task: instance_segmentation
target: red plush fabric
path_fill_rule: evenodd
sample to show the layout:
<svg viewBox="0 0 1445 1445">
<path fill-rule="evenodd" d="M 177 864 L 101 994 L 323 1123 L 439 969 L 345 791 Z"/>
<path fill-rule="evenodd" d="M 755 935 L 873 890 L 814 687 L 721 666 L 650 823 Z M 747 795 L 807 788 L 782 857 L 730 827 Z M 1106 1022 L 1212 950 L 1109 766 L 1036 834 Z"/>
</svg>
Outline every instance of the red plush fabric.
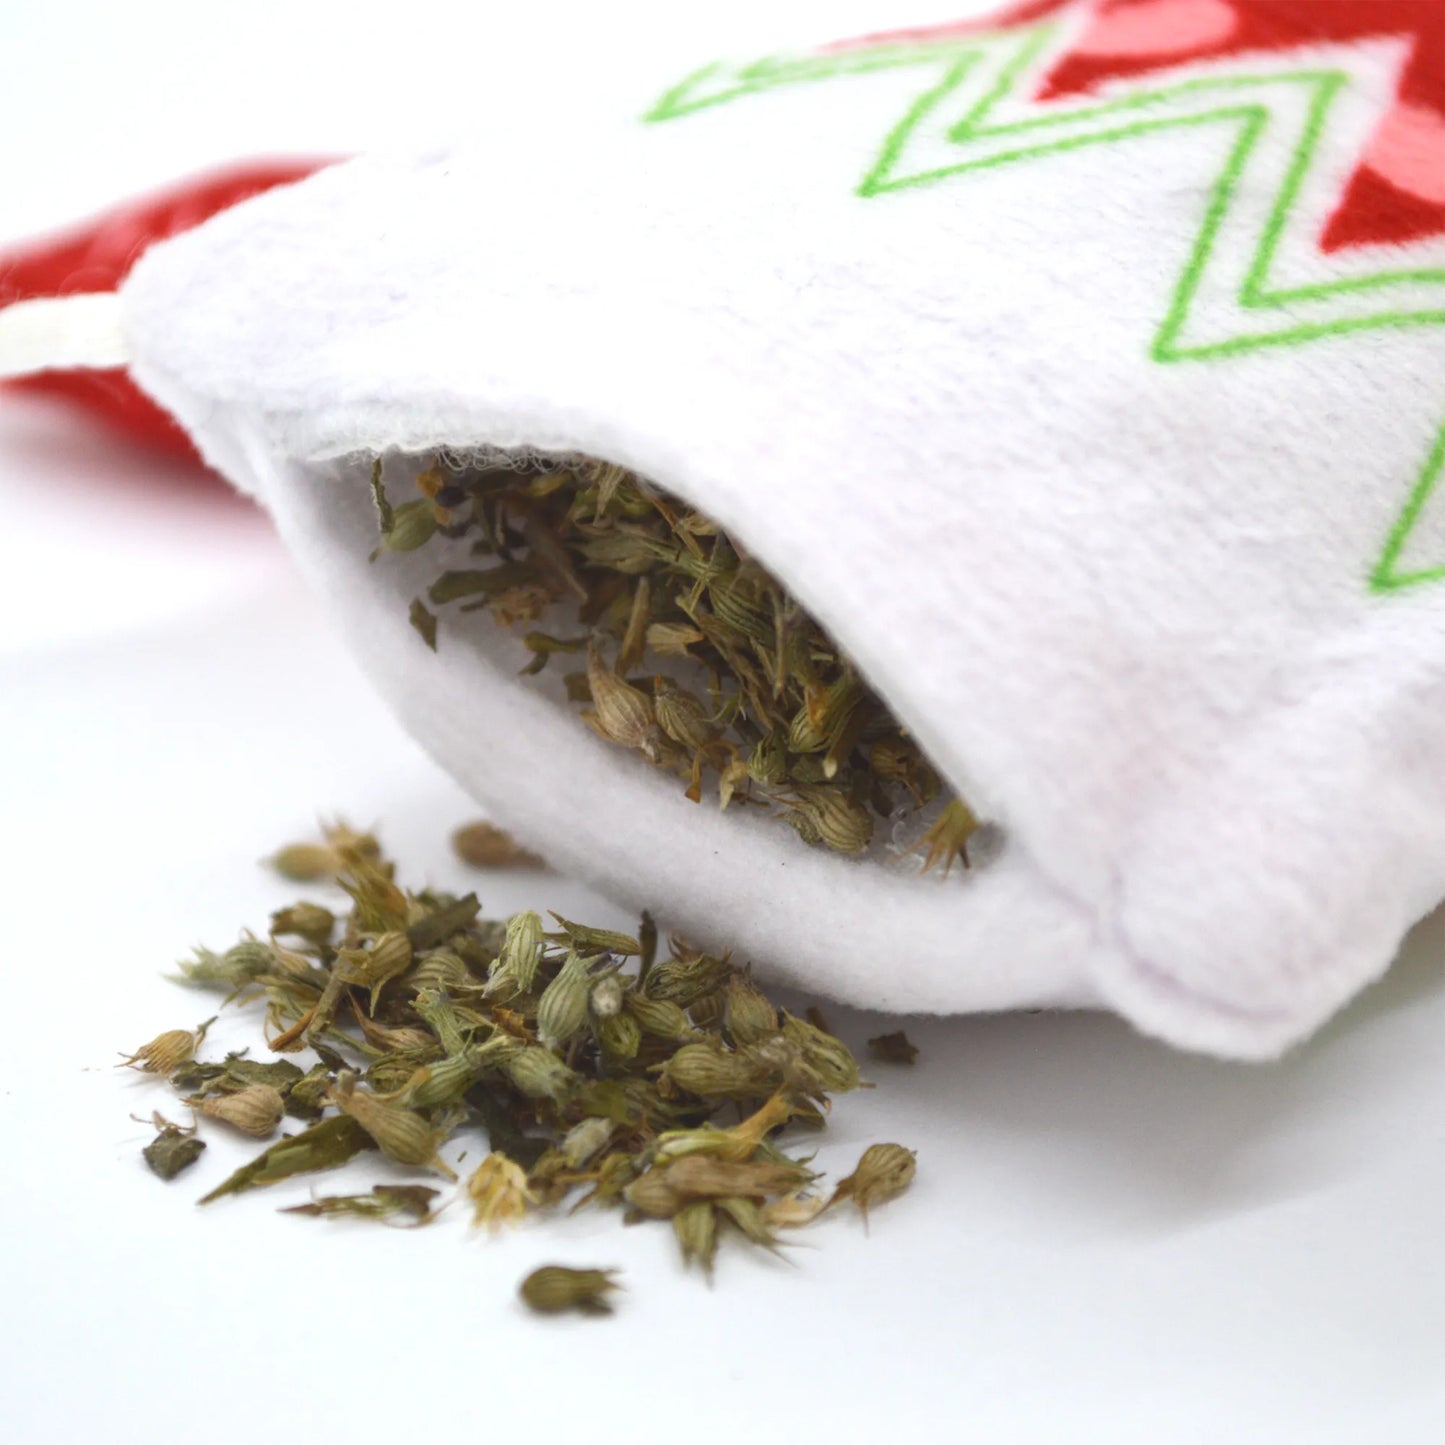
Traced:
<svg viewBox="0 0 1445 1445">
<path fill-rule="evenodd" d="M 71 230 L 27 243 L 0 255 L 0 305 L 28 299 L 116 289 L 142 252 L 153 242 L 188 230 L 231 205 L 275 186 L 304 178 L 330 161 L 300 158 L 243 162 L 188 179 L 142 199 L 120 205 Z M 122 369 L 48 372 L 5 382 L 12 389 L 73 400 L 136 441 L 193 456 L 192 444 L 175 422 L 137 389 Z"/>
</svg>

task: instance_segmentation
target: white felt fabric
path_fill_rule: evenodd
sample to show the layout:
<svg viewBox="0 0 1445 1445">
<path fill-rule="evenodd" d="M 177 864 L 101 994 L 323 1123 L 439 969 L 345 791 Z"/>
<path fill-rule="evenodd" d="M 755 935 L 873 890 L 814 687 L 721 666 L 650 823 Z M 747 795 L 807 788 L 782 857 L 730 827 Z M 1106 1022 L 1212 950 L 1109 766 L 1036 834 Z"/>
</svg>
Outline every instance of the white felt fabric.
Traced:
<svg viewBox="0 0 1445 1445">
<path fill-rule="evenodd" d="M 479 798 L 557 861 L 816 990 L 891 1009 L 963 1010 L 1102 1002 L 1177 1045 L 1241 1057 L 1268 1057 L 1302 1037 L 1389 963 L 1404 931 L 1445 893 L 1445 587 L 1426 585 L 1376 595 L 1368 577 L 1442 419 L 1445 337 L 1441 327 L 1376 328 L 1164 365 L 1150 356 L 1238 127 L 1191 123 L 864 196 L 857 192 L 885 140 L 961 52 L 765 86 L 649 124 L 646 94 L 570 114 L 565 90 L 541 84 L 534 113 L 487 116 L 456 149 L 421 157 L 368 157 L 250 202 L 148 252 L 121 291 L 134 375 L 189 428 L 210 460 L 265 503 L 407 725 Z M 436 656 L 408 628 L 405 603 L 436 564 L 428 555 L 366 565 L 374 527 L 360 455 L 443 446 L 574 450 L 627 464 L 687 498 L 734 532 L 831 630 L 951 779 L 1007 836 L 1002 854 L 964 880 L 922 880 L 810 850 L 775 823 L 698 806 L 516 677 L 517 647 L 489 623 L 443 626 Z M 1351 77 L 1274 261 L 1293 283 L 1351 275 L 1358 254 L 1320 255 L 1311 239 L 1398 74 L 1400 46 L 1383 42 L 1226 66 L 1253 81 L 1270 117 L 1180 335 L 1191 346 L 1229 340 L 1241 324 L 1234 293 L 1297 137 L 1304 100 L 1280 69 L 1330 65 Z M 953 125 L 1018 52 L 1016 35 L 977 43 L 973 71 L 916 124 L 891 164 L 920 173 L 955 162 Z M 1408 539 L 1417 568 L 1445 560 L 1445 524 L 1425 508 Z M 1068 20 L 1026 66 L 1000 113 L 1017 117 Z M 722 68 L 695 82 L 694 98 L 736 83 Z M 1325 304 L 1300 300 L 1290 319 L 1329 322 Z"/>
</svg>

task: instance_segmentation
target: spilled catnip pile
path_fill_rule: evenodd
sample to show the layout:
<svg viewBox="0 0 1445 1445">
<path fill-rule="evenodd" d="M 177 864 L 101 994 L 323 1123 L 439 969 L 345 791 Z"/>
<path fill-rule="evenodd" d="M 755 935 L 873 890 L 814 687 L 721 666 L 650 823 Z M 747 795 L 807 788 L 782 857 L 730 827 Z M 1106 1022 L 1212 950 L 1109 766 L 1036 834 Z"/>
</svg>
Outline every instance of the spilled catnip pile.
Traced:
<svg viewBox="0 0 1445 1445">
<path fill-rule="evenodd" d="M 560 669 L 566 696 L 595 733 L 676 777 L 691 801 L 761 809 L 791 827 L 809 844 L 856 856 L 873 849 L 887 859 L 945 873 L 966 855 L 978 822 L 964 800 L 947 792 L 935 768 L 818 623 L 729 536 L 708 519 L 619 466 L 590 460 L 467 459 L 442 455 L 408 479 L 406 499 L 393 502 L 378 458 L 371 479 L 382 539 L 372 557 L 465 542 L 465 567 L 448 566 L 411 605 L 410 622 L 429 647 L 443 645 L 439 616 L 483 612 L 518 634 L 531 655 L 525 674 Z"/>
<path fill-rule="evenodd" d="M 788 1137 L 823 1128 L 834 1097 L 860 1085 L 856 1058 L 812 1009 L 802 1018 L 777 1007 L 728 956 L 708 954 L 673 936 L 664 954 L 647 914 L 635 936 L 531 912 L 487 920 L 475 895 L 403 890 L 375 838 L 336 823 L 319 841 L 283 848 L 270 863 L 288 879 L 336 889 L 347 910 L 306 899 L 274 912 L 262 936 L 250 931 L 223 952 L 202 948 L 180 965 L 181 981 L 223 995 L 223 1006 L 256 1009 L 257 1048 L 204 1058 L 208 1024 L 164 1032 L 125 1058 L 126 1065 L 168 1080 L 193 1113 L 188 1125 L 154 1112 L 156 1136 L 143 1152 L 153 1173 L 172 1180 L 195 1166 L 205 1150 L 200 1128 L 221 1127 L 267 1143 L 254 1158 L 206 1191 L 202 1204 L 338 1166 L 374 1152 L 444 1183 L 383 1180 L 364 1193 L 317 1195 L 286 1213 L 425 1225 L 450 1198 L 469 1204 L 476 1224 L 494 1231 L 537 1211 L 618 1206 L 628 1220 L 669 1222 L 683 1257 L 711 1276 L 722 1235 L 776 1251 L 786 1235 L 847 1201 L 863 1212 L 905 1191 L 915 1174 L 914 1152 L 890 1142 L 868 1147 L 850 1175 L 828 1189 Z M 607 1313 L 615 1271 L 548 1264 L 528 1275 L 518 1293 L 534 1311 Z M 482 823 L 459 832 L 453 843 L 460 858 L 482 867 L 538 865 L 498 830 Z M 917 1052 L 900 1032 L 869 1041 L 879 1061 L 911 1065 Z M 454 1166 L 486 1139 L 484 1158 L 463 1180 Z"/>
</svg>

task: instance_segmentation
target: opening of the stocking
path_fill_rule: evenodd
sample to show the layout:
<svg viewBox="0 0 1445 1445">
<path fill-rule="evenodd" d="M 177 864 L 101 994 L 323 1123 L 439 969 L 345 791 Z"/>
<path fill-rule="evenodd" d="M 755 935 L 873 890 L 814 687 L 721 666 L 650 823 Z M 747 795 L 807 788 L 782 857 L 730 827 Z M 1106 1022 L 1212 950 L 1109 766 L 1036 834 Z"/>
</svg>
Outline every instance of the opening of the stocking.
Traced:
<svg viewBox="0 0 1445 1445">
<path fill-rule="evenodd" d="M 350 457 L 349 495 L 366 486 L 376 518 L 368 562 L 382 586 L 405 578 L 414 591 L 402 602 L 418 647 L 439 651 L 477 644 L 615 750 L 620 769 L 648 768 L 670 779 L 691 803 L 788 827 L 811 848 L 954 887 L 997 852 L 998 842 L 819 622 L 724 529 L 674 495 L 619 465 L 575 454 L 472 449 Z"/>
<path fill-rule="evenodd" d="M 631 666 L 616 666 L 633 624 L 639 573 L 625 571 L 597 597 L 609 569 L 573 564 L 592 610 L 564 575 L 538 583 L 528 561 L 555 506 L 594 526 L 601 491 L 612 489 L 604 517 L 641 503 L 629 490 L 651 484 L 564 449 L 446 450 L 444 431 L 425 444 L 292 459 L 243 438 L 229 466 L 252 480 L 376 688 L 414 739 L 518 841 L 631 908 L 647 908 L 704 947 L 732 948 L 772 979 L 889 1012 L 949 1012 L 1097 1002 L 1080 965 L 1092 945 L 1092 920 L 1048 882 L 1016 837 L 985 822 L 967 837 L 968 864 L 922 871 L 928 848 L 917 849 L 944 811 L 960 776 L 952 765 L 922 807 L 896 782 L 897 815 L 874 819 L 864 848 L 840 852 L 793 819 L 807 783 L 760 784 L 745 767 L 753 752 L 738 738 L 727 700 L 752 654 L 723 669 L 686 629 L 707 635 L 711 576 L 680 579 L 703 585 L 697 602 L 677 578 L 655 577 L 641 657 Z M 625 713 L 593 718 L 597 668 L 647 701 L 636 737 L 627 734 Z M 486 536 L 474 530 L 471 486 L 522 498 Z M 854 740 L 856 752 L 903 728 L 885 700 L 868 691 L 873 715 Z M 695 748 L 717 753 L 703 759 L 697 802 L 691 799 L 694 753 L 686 750 L 689 720 L 701 725 Z M 658 698 L 675 701 L 670 688 L 694 695 L 682 719 L 658 716 Z M 707 556 L 724 541 L 698 518 L 685 522 Z M 613 532 L 636 540 L 641 517 L 614 521 Z M 852 756 L 840 760 L 833 779 L 867 771 Z M 735 548 L 716 559 L 741 572 L 748 558 Z M 692 514 L 659 491 L 679 527 Z M 792 758 L 822 760 L 823 748 L 786 750 Z M 723 808 L 723 787 L 735 752 L 731 797 Z M 751 587 L 770 583 L 748 562 Z"/>
</svg>

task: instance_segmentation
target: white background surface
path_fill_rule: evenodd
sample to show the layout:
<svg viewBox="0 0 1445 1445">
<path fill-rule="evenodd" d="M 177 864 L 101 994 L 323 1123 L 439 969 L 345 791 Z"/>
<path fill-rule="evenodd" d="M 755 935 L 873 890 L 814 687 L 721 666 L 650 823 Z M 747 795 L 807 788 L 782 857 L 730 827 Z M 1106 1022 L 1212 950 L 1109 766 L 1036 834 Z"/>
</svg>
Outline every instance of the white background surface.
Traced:
<svg viewBox="0 0 1445 1445">
<path fill-rule="evenodd" d="M 713 1292 L 680 1271 L 664 1228 L 621 1229 L 615 1214 L 536 1222 L 497 1242 L 469 1235 L 459 1208 L 417 1234 L 280 1217 L 272 1207 L 308 1197 L 305 1183 L 196 1210 L 192 1201 L 244 1155 L 213 1130 L 203 1162 L 171 1187 L 148 1174 L 138 1156 L 151 1131 L 127 1117 L 173 1106 L 167 1088 L 110 1069 L 115 1051 L 205 1016 L 208 1002 L 160 976 L 195 941 L 223 945 L 295 893 L 254 864 L 325 811 L 376 822 L 411 876 L 462 887 L 444 837 L 475 810 L 399 732 L 330 638 L 259 515 L 175 467 L 126 450 L 47 406 L 0 397 L 0 876 L 7 880 L 0 966 L 0 1437 L 7 1441 L 500 1438 L 879 1439 L 882 1434 L 991 1442 L 1436 1441 L 1445 1436 L 1445 1281 L 1439 1227 L 1445 1171 L 1443 920 L 1423 924 L 1391 975 L 1307 1048 L 1267 1069 L 1172 1055 L 1097 1015 L 905 1022 L 924 1055 L 915 1071 L 872 1069 L 880 1088 L 841 1100 L 818 1162 L 838 1174 L 868 1141 L 893 1137 L 921 1151 L 914 1193 L 877 1214 L 871 1238 L 843 1215 L 810 1232 L 787 1265 L 728 1249 Z M 681 6 L 527 6 L 46 5 L 10 0 L 0 13 L 0 236 L 17 238 L 216 160 L 269 151 L 331 152 L 444 133 L 474 87 L 606 66 L 637 73 L 639 107 L 694 62 L 960 13 L 965 3 Z M 549 1259 L 622 1265 L 630 1289 L 613 1321 L 533 1322 L 512 1297 L 525 1270 Z M 626 923 L 565 879 L 481 880 L 489 912 L 535 905 Z M 885 1021 L 836 1009 L 833 1024 L 857 1046 Z M 215 1043 L 250 1041 L 249 1026 L 227 1025 Z"/>
</svg>

